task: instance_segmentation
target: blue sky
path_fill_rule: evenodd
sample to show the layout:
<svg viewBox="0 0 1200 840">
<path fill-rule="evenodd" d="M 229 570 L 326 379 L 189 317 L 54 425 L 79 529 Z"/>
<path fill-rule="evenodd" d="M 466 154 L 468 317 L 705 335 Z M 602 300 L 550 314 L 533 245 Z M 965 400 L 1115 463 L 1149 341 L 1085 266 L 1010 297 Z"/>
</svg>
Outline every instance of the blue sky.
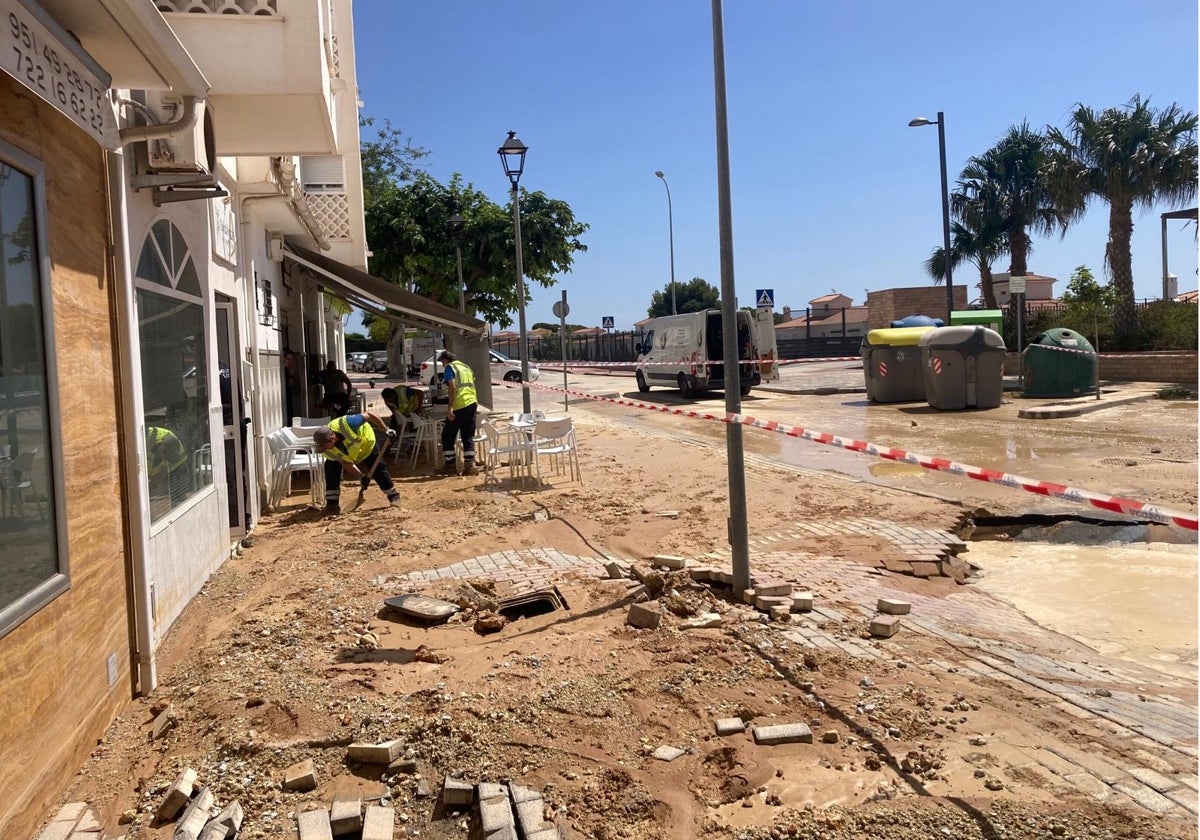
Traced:
<svg viewBox="0 0 1200 840">
<path fill-rule="evenodd" d="M 1002 5 L 939 1 L 814 3 L 797 0 L 726 0 L 724 15 L 735 277 L 739 305 L 749 305 L 758 288 L 774 288 L 777 311 L 836 290 L 864 303 L 867 289 L 928 284 L 922 263 L 942 239 L 937 127 L 909 128 L 910 118 L 945 113 L 950 184 L 971 155 L 983 153 L 1014 123 L 1063 126 L 1077 101 L 1099 109 L 1121 105 L 1138 92 L 1160 108 L 1175 102 L 1197 111 L 1197 5 L 1194 0 L 1009 2 Z M 589 249 L 552 290 L 532 289 L 528 323 L 554 320 L 550 308 L 566 288 L 573 322 L 592 325 L 611 314 L 621 329 L 644 317 L 652 294 L 670 280 L 667 196 L 654 170 L 664 171 L 672 193 L 676 282 L 698 276 L 720 287 L 711 4 L 700 0 L 456 2 L 355 0 L 358 83 L 366 117 L 385 118 L 432 154 L 425 167 L 443 183 L 455 171 L 503 205 L 508 187 L 496 150 L 511 129 L 530 147 L 521 186 L 569 202 L 578 219 L 592 225 L 583 238 Z M 1064 237 L 1036 238 L 1029 270 L 1058 278 L 1060 292 L 1076 265 L 1085 264 L 1101 279 L 1109 208 L 1098 202 Z M 1137 297 L 1158 297 L 1161 291 L 1161 212 L 1174 208 L 1162 206 L 1134 216 L 1133 263 Z M 1168 223 L 1169 265 L 1181 292 L 1197 288 L 1195 224 Z M 969 265 L 955 272 L 956 285 L 969 280 L 976 298 L 977 272 Z"/>
</svg>

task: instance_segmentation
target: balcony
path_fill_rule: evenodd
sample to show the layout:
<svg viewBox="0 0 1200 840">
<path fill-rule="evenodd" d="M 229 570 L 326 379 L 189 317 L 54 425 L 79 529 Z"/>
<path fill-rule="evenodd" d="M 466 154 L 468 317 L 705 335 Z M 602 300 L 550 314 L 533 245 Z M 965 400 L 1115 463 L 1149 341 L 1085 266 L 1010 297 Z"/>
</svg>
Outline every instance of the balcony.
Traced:
<svg viewBox="0 0 1200 840">
<path fill-rule="evenodd" d="M 152 0 L 211 86 L 210 97 L 218 155 L 337 155 L 335 93 L 346 86 L 338 76 L 336 35 L 331 31 L 326 0 Z"/>
</svg>

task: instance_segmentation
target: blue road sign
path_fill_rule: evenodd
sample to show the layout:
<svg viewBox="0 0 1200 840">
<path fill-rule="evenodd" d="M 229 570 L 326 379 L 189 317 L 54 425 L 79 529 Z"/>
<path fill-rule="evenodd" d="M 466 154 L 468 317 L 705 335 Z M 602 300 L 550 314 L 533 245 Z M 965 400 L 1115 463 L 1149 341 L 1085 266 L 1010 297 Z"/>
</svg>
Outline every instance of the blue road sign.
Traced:
<svg viewBox="0 0 1200 840">
<path fill-rule="evenodd" d="M 774 305 L 773 300 L 773 289 L 757 289 L 755 295 L 757 303 L 755 307 L 764 308 L 773 308 Z"/>
<path fill-rule="evenodd" d="M 602 328 L 607 329 L 615 329 L 615 316 L 602 316 Z"/>
</svg>

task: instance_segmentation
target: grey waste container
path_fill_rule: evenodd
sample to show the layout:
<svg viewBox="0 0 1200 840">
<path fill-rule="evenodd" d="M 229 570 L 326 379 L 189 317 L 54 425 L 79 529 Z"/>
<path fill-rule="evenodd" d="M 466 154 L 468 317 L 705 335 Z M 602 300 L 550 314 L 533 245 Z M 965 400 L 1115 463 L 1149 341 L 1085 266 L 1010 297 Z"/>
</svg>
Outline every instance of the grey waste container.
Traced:
<svg viewBox="0 0 1200 840">
<path fill-rule="evenodd" d="M 925 399 L 925 386 L 921 364 L 921 354 L 918 344 L 919 338 L 934 327 L 927 326 L 870 330 L 864 338 L 861 348 L 866 389 L 869 401 L 894 402 L 920 401 Z"/>
<path fill-rule="evenodd" d="M 999 332 L 980 326 L 951 326 L 930 330 L 919 339 L 924 374 L 926 398 L 930 406 L 942 410 L 956 410 L 968 407 L 997 408 L 1002 402 L 1005 347 Z"/>
</svg>

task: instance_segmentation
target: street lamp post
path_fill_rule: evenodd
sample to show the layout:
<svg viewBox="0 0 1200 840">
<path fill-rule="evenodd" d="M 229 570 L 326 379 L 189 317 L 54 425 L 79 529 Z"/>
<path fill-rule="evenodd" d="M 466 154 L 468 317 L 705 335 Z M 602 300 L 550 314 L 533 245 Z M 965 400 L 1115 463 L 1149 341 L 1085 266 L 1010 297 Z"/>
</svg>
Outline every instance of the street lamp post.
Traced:
<svg viewBox="0 0 1200 840">
<path fill-rule="evenodd" d="M 656 171 L 655 174 L 663 183 L 667 193 L 668 203 L 669 225 L 670 267 L 671 289 L 671 315 L 677 314 L 675 277 L 673 247 L 673 214 L 670 190 L 663 171 Z"/>
<path fill-rule="evenodd" d="M 515 131 L 509 131 L 507 138 L 498 150 L 506 174 L 512 184 L 513 212 L 515 235 L 515 249 L 519 326 L 519 343 L 521 355 L 522 385 L 522 403 L 524 413 L 530 414 L 532 410 L 529 386 L 529 356 L 526 325 L 525 298 L 525 287 L 523 275 L 522 244 L 518 184 L 523 169 L 525 157 L 528 149 L 516 136 Z"/>
<path fill-rule="evenodd" d="M 950 225 L 949 196 L 946 160 L 945 131 L 944 113 L 939 111 L 935 122 L 923 117 L 915 118 L 909 122 L 909 127 L 916 127 L 935 124 L 938 126 L 942 206 L 943 216 L 943 226 L 945 281 L 947 301 L 947 310 L 946 325 L 950 326 L 950 315 L 954 310 L 954 302 L 951 260 Z"/>
<path fill-rule="evenodd" d="M 448 225 L 451 230 L 455 240 L 456 252 L 457 280 L 459 289 L 460 303 L 460 312 L 465 313 L 465 290 L 463 279 L 461 249 L 461 232 L 466 220 L 457 212 L 448 220 Z"/>
</svg>

